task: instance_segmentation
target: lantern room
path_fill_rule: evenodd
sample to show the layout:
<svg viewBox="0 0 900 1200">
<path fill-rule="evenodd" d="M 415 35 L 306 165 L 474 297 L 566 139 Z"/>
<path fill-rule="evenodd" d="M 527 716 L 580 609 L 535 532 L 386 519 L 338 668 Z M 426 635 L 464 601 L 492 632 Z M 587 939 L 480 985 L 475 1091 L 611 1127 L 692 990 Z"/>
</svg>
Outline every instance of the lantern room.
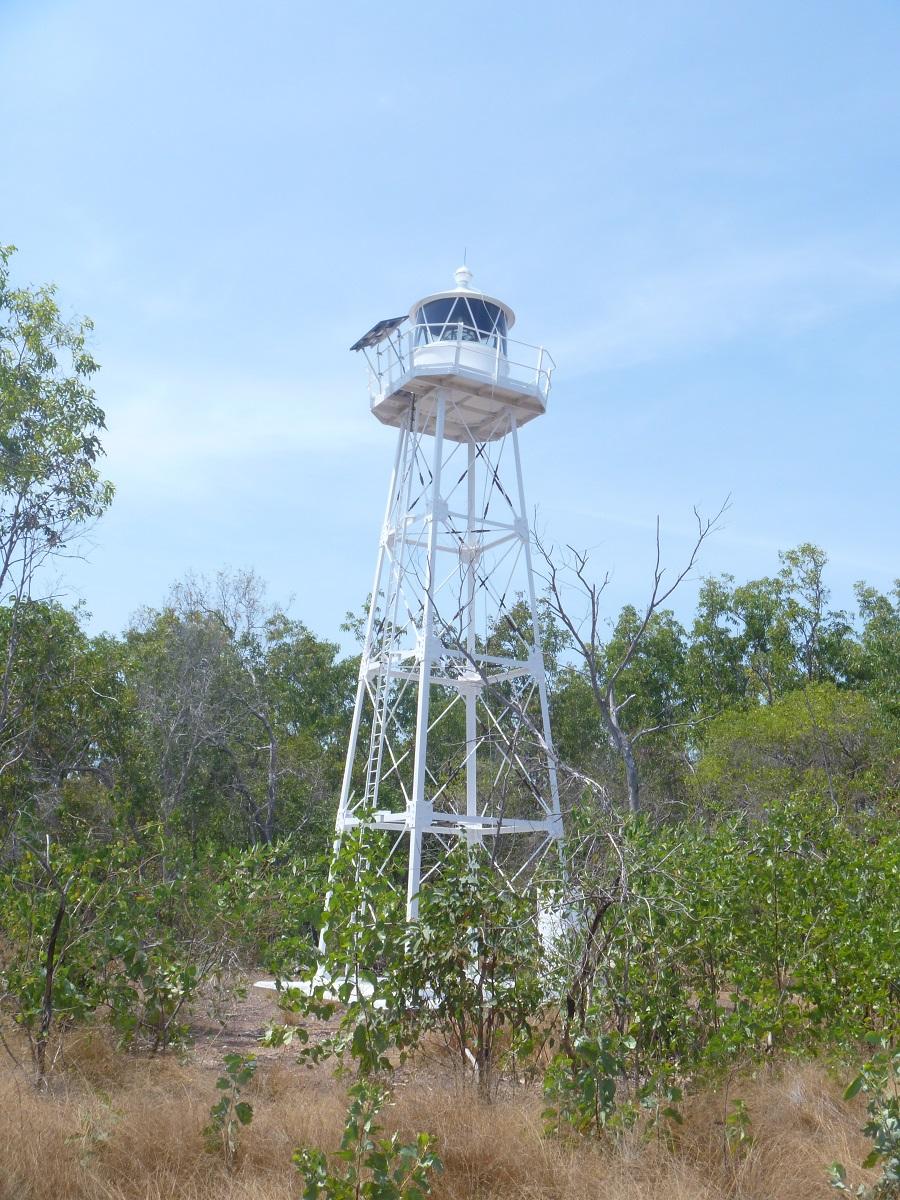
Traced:
<svg viewBox="0 0 900 1200">
<path fill-rule="evenodd" d="M 370 367 L 370 390 L 373 414 L 383 423 L 395 426 L 408 426 L 412 409 L 425 429 L 433 419 L 436 395 L 440 389 L 449 402 L 444 435 L 454 441 L 492 440 L 507 433 L 510 419 L 520 425 L 545 412 L 553 363 L 545 349 L 513 341 L 508 335 L 516 316 L 507 304 L 471 288 L 472 272 L 464 265 L 455 272 L 455 288 L 427 296 L 413 305 L 407 317 L 392 318 L 378 323 L 351 348 L 364 351 Z"/>
<path fill-rule="evenodd" d="M 457 286 L 454 290 L 429 296 L 415 305 L 409 315 L 414 331 L 414 342 L 417 347 L 437 343 L 461 341 L 483 345 L 496 349 L 505 357 L 507 353 L 507 333 L 514 323 L 515 315 L 509 307 L 494 299 L 472 291 L 469 286 L 473 273 L 466 267 L 461 267 L 455 273 Z"/>
</svg>

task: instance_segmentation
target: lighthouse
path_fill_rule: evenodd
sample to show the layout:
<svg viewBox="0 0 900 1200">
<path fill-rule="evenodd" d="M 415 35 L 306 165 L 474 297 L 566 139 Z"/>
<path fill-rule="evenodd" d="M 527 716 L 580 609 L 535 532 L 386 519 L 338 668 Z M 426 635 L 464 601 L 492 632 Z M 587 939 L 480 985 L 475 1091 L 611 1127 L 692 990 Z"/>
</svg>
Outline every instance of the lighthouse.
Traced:
<svg viewBox="0 0 900 1200">
<path fill-rule="evenodd" d="M 368 360 L 371 412 L 398 433 L 377 554 L 336 824 L 337 843 L 349 829 L 377 830 L 384 877 L 406 888 L 407 918 L 416 919 L 419 896 L 458 840 L 487 848 L 496 867 L 512 881 L 526 878 L 544 855 L 559 848 L 562 828 L 519 438 L 522 428 L 546 412 L 554 363 L 545 349 L 511 339 L 516 316 L 507 304 L 474 288 L 472 272 L 465 266 L 455 272 L 454 287 L 422 298 L 403 316 L 380 321 L 351 347 Z"/>
</svg>

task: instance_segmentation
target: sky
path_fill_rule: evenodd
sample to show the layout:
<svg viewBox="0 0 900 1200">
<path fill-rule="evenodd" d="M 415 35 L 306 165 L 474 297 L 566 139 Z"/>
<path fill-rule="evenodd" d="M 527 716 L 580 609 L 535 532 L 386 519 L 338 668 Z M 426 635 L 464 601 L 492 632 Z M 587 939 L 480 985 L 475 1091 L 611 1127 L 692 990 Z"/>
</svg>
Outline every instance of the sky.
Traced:
<svg viewBox="0 0 900 1200">
<path fill-rule="evenodd" d="M 15 243 L 14 281 L 56 284 L 63 312 L 93 318 L 98 397 L 107 414 L 105 470 L 118 489 L 111 509 L 53 581 L 67 603 L 83 600 L 93 630 L 121 631 L 141 605 L 161 605 L 175 579 L 226 567 L 255 569 L 276 599 L 321 635 L 335 638 L 346 610 L 359 610 L 369 589 L 395 435 L 370 416 L 364 362 L 347 349 L 373 323 L 448 285 L 465 253 L 476 285 L 514 307 L 520 339 L 547 346 L 558 364 L 547 414 L 520 435 L 528 497 L 545 540 L 590 549 L 597 575 L 610 571 L 609 612 L 647 595 L 659 515 L 664 562 L 679 567 L 690 547 L 694 506 L 711 513 L 730 495 L 730 507 L 675 608 L 688 619 L 700 574 L 732 573 L 739 581 L 777 572 L 779 550 L 810 540 L 826 549 L 835 604 L 851 607 L 856 579 L 887 590 L 898 571 L 897 468 L 900 360 L 900 6 L 893 0 L 762 2 L 429 3 L 167 0 L 137 6 L 114 0 L 0 0 L 0 241 Z"/>
</svg>

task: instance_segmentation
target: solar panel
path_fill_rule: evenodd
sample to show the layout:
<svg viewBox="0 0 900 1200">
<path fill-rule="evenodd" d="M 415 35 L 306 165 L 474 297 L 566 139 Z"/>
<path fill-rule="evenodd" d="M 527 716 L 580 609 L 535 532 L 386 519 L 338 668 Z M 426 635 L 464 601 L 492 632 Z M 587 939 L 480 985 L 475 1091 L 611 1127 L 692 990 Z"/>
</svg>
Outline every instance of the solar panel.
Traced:
<svg viewBox="0 0 900 1200">
<path fill-rule="evenodd" d="M 381 320 L 376 324 L 356 342 L 350 347 L 351 351 L 357 351 L 373 347 L 391 335 L 408 317 L 404 314 L 403 316 Z"/>
</svg>

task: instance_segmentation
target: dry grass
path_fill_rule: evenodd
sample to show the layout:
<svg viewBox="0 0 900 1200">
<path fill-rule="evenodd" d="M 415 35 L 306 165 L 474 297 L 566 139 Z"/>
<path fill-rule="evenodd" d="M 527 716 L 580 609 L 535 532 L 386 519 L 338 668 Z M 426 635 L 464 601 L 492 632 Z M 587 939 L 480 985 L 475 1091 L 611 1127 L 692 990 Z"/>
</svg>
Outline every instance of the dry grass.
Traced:
<svg viewBox="0 0 900 1200">
<path fill-rule="evenodd" d="M 535 1200 L 539 1198 L 615 1200 L 796 1200 L 834 1195 L 826 1181 L 827 1166 L 835 1159 L 857 1164 L 866 1153 L 859 1106 L 843 1102 L 839 1085 L 818 1065 L 792 1065 L 732 1081 L 728 1093 L 710 1092 L 690 1099 L 674 1147 L 634 1136 L 612 1150 L 585 1143 L 563 1144 L 542 1138 L 539 1096 L 523 1091 L 488 1107 L 431 1069 L 403 1085 L 386 1122 L 407 1132 L 425 1129 L 437 1134 L 446 1169 L 434 1192 L 447 1200 Z M 73 1039 L 49 1093 L 40 1096 L 6 1060 L 0 1066 L 0 1200 L 271 1200 L 299 1195 L 299 1180 L 289 1161 L 298 1143 L 336 1147 L 344 1117 L 344 1092 L 325 1069 L 312 1071 L 295 1066 L 289 1052 L 262 1062 L 251 1090 L 256 1117 L 243 1135 L 241 1161 L 233 1176 L 204 1148 L 201 1134 L 214 1093 L 215 1071 L 208 1066 L 119 1054 L 97 1034 Z M 749 1107 L 754 1141 L 744 1155 L 737 1157 L 726 1149 L 723 1120 L 729 1099 L 741 1097 Z"/>
</svg>

